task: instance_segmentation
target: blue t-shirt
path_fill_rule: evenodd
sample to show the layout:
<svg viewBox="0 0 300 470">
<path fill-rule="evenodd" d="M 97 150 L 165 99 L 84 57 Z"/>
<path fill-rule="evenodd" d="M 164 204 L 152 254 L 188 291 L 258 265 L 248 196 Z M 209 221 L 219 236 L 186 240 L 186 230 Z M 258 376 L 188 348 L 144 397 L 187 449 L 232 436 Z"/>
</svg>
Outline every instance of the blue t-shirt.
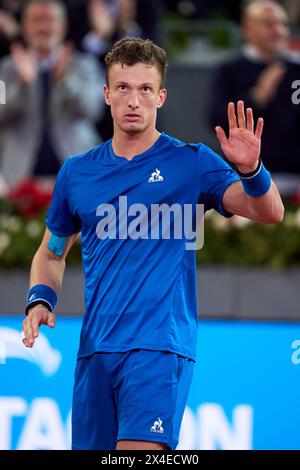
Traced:
<svg viewBox="0 0 300 470">
<path fill-rule="evenodd" d="M 82 241 L 82 258 L 85 281 L 85 308 L 78 357 L 85 357 L 97 352 L 121 352 L 136 348 L 175 352 L 195 360 L 198 319 L 197 315 L 196 260 L 195 251 L 187 250 L 185 237 L 178 237 L 172 229 L 167 237 L 157 218 L 158 231 L 150 228 L 152 208 L 157 204 L 178 205 L 183 208 L 185 204 L 193 208 L 192 226 L 195 222 L 196 204 L 204 204 L 206 210 L 213 208 L 226 217 L 232 216 L 222 207 L 222 196 L 228 186 L 239 180 L 238 176 L 224 160 L 203 144 L 187 144 L 162 133 L 153 146 L 145 152 L 129 160 L 114 154 L 111 140 L 81 155 L 68 158 L 59 172 L 46 222 L 50 231 L 57 236 L 67 236 L 81 231 Z M 141 204 L 148 209 L 149 219 L 141 209 Z M 124 210 L 124 199 L 133 212 Z M 171 213 L 170 227 L 175 220 Z M 140 226 L 136 223 L 139 214 Z"/>
</svg>

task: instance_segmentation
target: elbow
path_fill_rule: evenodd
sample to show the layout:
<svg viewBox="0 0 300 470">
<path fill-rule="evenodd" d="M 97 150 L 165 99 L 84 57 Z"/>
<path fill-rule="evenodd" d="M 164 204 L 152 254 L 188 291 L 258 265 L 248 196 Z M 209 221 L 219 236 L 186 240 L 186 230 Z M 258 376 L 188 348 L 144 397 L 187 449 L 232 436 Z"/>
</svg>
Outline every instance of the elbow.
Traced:
<svg viewBox="0 0 300 470">
<path fill-rule="evenodd" d="M 273 225 L 278 224 L 283 222 L 284 218 L 285 210 L 283 204 L 281 203 L 279 207 L 274 210 L 273 213 L 264 220 L 264 223 L 267 224 Z"/>
</svg>

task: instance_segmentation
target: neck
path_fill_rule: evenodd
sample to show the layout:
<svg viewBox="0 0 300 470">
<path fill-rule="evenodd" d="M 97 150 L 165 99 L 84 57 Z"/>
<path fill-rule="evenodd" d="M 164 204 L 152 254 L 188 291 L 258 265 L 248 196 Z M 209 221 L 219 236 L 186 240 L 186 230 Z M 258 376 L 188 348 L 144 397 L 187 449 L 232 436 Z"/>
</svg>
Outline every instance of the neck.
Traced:
<svg viewBox="0 0 300 470">
<path fill-rule="evenodd" d="M 120 130 L 118 131 L 115 130 L 112 142 L 113 149 L 116 155 L 125 157 L 130 160 L 136 155 L 143 153 L 149 149 L 156 141 L 159 138 L 160 134 L 155 128 L 143 132 L 131 133 L 125 132 Z"/>
<path fill-rule="evenodd" d="M 278 58 L 278 54 L 277 53 L 273 53 L 265 51 L 260 51 L 260 53 L 262 57 L 265 62 L 272 62 Z"/>
<path fill-rule="evenodd" d="M 254 51 L 261 60 L 267 63 L 270 62 L 271 62 L 277 59 L 279 54 L 276 52 L 267 51 L 260 48 L 253 44 L 253 45 L 250 44 L 249 46 L 250 50 Z"/>
<path fill-rule="evenodd" d="M 49 59 L 52 53 L 51 51 L 45 51 L 39 50 L 41 51 L 36 51 L 36 52 L 38 59 L 42 60 Z"/>
</svg>

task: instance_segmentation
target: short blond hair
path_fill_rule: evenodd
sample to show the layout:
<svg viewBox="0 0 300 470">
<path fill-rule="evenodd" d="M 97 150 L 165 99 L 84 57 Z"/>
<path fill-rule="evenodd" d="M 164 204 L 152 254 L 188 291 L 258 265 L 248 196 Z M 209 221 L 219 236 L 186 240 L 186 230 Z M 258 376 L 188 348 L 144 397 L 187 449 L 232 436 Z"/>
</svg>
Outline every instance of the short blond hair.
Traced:
<svg viewBox="0 0 300 470">
<path fill-rule="evenodd" d="M 118 64 L 132 66 L 138 63 L 142 63 L 151 67 L 155 65 L 161 76 L 161 85 L 163 85 L 166 76 L 167 66 L 166 51 L 161 48 L 148 39 L 134 38 L 125 37 L 115 43 L 111 50 L 105 55 L 106 75 L 107 85 L 108 83 L 108 74 L 109 70 L 114 64 Z"/>
</svg>

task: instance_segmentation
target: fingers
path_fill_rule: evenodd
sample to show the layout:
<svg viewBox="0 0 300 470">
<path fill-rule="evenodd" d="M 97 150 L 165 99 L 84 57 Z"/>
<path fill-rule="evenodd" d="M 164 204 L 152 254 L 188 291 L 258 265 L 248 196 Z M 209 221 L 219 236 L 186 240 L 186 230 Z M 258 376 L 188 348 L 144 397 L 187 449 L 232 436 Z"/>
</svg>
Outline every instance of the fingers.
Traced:
<svg viewBox="0 0 300 470">
<path fill-rule="evenodd" d="M 23 334 L 23 342 L 25 346 L 29 348 L 33 347 L 35 340 L 39 335 L 39 329 L 40 325 L 44 324 L 52 328 L 56 327 L 55 326 L 55 315 L 47 310 L 44 306 L 40 307 L 41 306 L 37 306 L 30 310 L 26 318 L 23 322 L 22 330 Z"/>
<path fill-rule="evenodd" d="M 251 108 L 247 108 L 247 112 L 246 110 L 247 116 L 247 129 L 252 132 L 254 132 L 254 125 L 253 110 Z"/>
<path fill-rule="evenodd" d="M 225 133 L 222 127 L 218 126 L 215 129 L 217 137 L 220 143 L 221 147 L 223 147 L 227 142 L 227 138 Z"/>
<path fill-rule="evenodd" d="M 253 112 L 252 108 L 247 108 L 245 116 L 245 109 L 243 101 L 238 101 L 237 106 L 237 118 L 235 111 L 235 104 L 232 102 L 229 103 L 228 108 L 228 116 L 230 131 L 238 127 L 242 129 L 246 129 L 254 134 L 254 119 Z M 264 125 L 264 122 L 262 118 L 259 118 L 256 129 L 255 134 L 257 138 L 261 139 Z M 216 128 L 217 135 L 220 142 L 221 142 L 220 138 L 222 138 L 224 144 L 224 136 L 225 134 L 223 130 L 223 136 L 220 131 L 218 133 L 217 129 L 222 129 L 220 128 Z"/>
<path fill-rule="evenodd" d="M 242 101 L 238 101 L 237 106 L 237 116 L 236 118 L 235 105 L 232 101 L 228 105 L 228 117 L 230 130 L 234 129 L 238 127 L 241 128 L 246 129 L 246 119 L 245 115 L 244 102 Z"/>
<path fill-rule="evenodd" d="M 264 123 L 264 122 L 263 118 L 259 118 L 257 124 L 255 135 L 258 139 L 261 139 L 263 131 Z"/>
<path fill-rule="evenodd" d="M 47 324 L 49 327 L 54 328 L 55 326 L 55 316 L 54 314 L 49 312 L 48 317 Z"/>
<path fill-rule="evenodd" d="M 238 101 L 237 108 L 238 123 L 240 128 L 246 129 L 246 120 L 245 115 L 244 102 L 242 101 Z"/>
<path fill-rule="evenodd" d="M 32 317 L 31 325 L 33 334 L 33 338 L 36 339 L 39 335 L 39 328 L 40 324 L 39 319 L 35 316 L 36 317 Z"/>
<path fill-rule="evenodd" d="M 228 105 L 228 116 L 229 126 L 230 130 L 237 128 L 237 123 L 235 111 L 235 106 L 233 102 L 230 102 Z"/>
<path fill-rule="evenodd" d="M 23 325 L 22 330 L 24 338 L 23 337 L 23 342 L 26 347 L 30 348 L 33 346 L 34 342 L 34 335 L 32 325 L 31 318 L 27 316 L 27 318 L 23 321 Z"/>
</svg>

